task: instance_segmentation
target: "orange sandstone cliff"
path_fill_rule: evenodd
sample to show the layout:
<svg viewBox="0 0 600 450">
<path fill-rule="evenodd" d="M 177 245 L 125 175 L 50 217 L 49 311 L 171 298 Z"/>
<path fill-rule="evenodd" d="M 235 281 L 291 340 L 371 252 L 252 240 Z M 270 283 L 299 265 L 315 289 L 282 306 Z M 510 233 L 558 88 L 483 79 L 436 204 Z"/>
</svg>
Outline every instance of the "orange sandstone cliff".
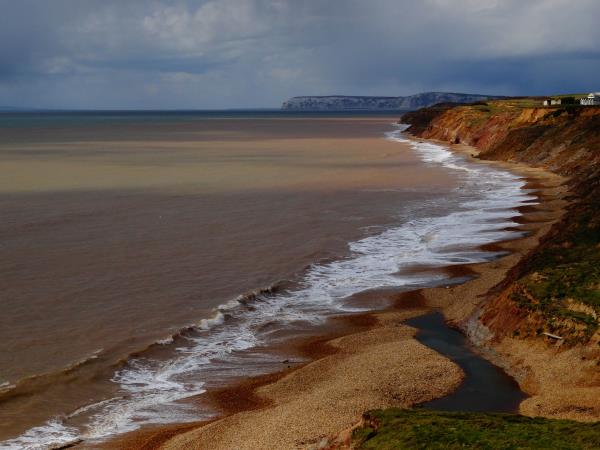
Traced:
<svg viewBox="0 0 600 450">
<path fill-rule="evenodd" d="M 405 114 L 400 122 L 410 124 L 409 132 L 418 137 L 468 145 L 476 148 L 480 159 L 523 163 L 565 176 L 571 193 L 566 214 L 541 238 L 540 245 L 523 258 L 508 274 L 504 280 L 487 294 L 475 312 L 458 324 L 489 357 L 513 374 L 523 389 L 532 396 L 520 406 L 523 414 L 591 420 L 600 420 L 600 108 L 574 106 L 543 108 L 532 99 L 512 99 L 484 102 L 468 105 L 442 104 Z"/>
</svg>

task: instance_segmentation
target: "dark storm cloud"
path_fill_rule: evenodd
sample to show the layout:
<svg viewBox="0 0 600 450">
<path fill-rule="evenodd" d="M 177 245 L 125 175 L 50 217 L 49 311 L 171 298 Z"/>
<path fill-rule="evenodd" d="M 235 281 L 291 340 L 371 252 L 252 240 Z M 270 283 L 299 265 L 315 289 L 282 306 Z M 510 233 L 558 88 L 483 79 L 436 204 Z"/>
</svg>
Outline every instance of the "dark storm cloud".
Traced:
<svg viewBox="0 0 600 450">
<path fill-rule="evenodd" d="M 88 0 L 0 0 L 0 104 L 69 108 L 190 108 L 276 106 L 288 96 L 310 94 L 404 95 L 426 90 L 445 90 L 507 94 L 536 94 L 598 90 L 597 74 L 600 69 L 600 29 L 597 25 L 600 3 L 596 0 L 423 0 L 319 1 L 286 0 L 142 1 Z"/>
</svg>

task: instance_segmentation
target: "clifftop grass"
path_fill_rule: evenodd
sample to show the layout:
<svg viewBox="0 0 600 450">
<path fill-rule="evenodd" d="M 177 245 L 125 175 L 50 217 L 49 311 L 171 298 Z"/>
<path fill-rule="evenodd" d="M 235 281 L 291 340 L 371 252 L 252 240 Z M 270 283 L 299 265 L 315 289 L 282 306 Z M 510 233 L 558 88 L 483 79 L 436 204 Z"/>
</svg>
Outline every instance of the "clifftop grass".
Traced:
<svg viewBox="0 0 600 450">
<path fill-rule="evenodd" d="M 417 409 L 413 410 L 390 408 L 391 409 L 371 411 L 364 414 L 363 419 L 364 425 L 353 432 L 353 447 L 360 449 L 394 450 L 399 449 L 487 449 L 492 450 L 561 449 L 565 450 L 598 449 L 600 445 L 600 422 L 591 424 L 564 420 L 557 420 L 491 413 L 463 413 L 437 412 Z"/>
</svg>

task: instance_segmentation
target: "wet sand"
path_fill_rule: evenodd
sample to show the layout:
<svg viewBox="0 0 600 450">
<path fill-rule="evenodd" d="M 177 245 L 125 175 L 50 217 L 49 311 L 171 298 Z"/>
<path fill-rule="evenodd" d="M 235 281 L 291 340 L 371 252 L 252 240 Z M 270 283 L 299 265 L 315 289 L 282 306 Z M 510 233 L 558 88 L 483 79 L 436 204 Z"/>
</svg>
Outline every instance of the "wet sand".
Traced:
<svg viewBox="0 0 600 450">
<path fill-rule="evenodd" d="M 457 389 L 464 375 L 458 366 L 445 357 L 418 342 L 415 338 L 416 329 L 406 325 L 405 320 L 436 310 L 441 311 L 448 321 L 459 323 L 473 314 L 487 292 L 499 283 L 516 263 L 537 244 L 539 239 L 564 212 L 564 179 L 544 171 L 511 164 L 501 164 L 505 168 L 519 172 L 528 178 L 530 187 L 536 187 L 541 204 L 527 208 L 518 229 L 530 233 L 523 238 L 497 244 L 492 247 L 508 252 L 508 256 L 486 263 L 470 265 L 464 271 L 476 278 L 463 284 L 426 289 L 400 296 L 391 310 L 368 315 L 375 323 L 367 330 L 359 330 L 345 336 L 321 337 L 334 351 L 294 370 L 247 382 L 230 389 L 228 394 L 221 394 L 229 407 L 223 418 L 185 430 L 171 427 L 165 430 L 139 432 L 107 444 L 111 448 L 220 449 L 277 449 L 315 448 L 326 443 L 330 437 L 356 424 L 364 410 L 392 406 L 407 407 L 445 395 Z M 474 149 L 459 147 L 454 150 L 474 153 Z M 253 402 L 235 401 L 251 397 Z"/>
</svg>

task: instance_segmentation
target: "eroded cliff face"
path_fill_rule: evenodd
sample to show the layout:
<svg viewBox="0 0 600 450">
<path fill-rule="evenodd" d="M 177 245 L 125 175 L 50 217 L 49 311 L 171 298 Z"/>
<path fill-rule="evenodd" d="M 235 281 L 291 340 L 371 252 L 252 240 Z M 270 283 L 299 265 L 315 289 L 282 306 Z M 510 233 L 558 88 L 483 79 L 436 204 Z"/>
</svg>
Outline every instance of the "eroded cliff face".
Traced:
<svg viewBox="0 0 600 450">
<path fill-rule="evenodd" d="M 598 174 L 600 158 L 600 108 L 590 107 L 551 108 L 521 106 L 519 101 L 502 100 L 463 106 L 452 104 L 440 105 L 405 114 L 401 120 L 412 125 L 408 131 L 420 137 L 470 145 L 479 149 L 481 158 L 485 159 L 521 162 L 544 168 L 565 176 Z"/>
<path fill-rule="evenodd" d="M 547 108 L 526 106 L 525 100 L 502 100 L 463 106 L 448 104 L 404 114 L 402 122 L 412 124 L 408 131 L 420 137 L 470 145 L 480 150 L 479 159 L 519 162 L 546 169 L 569 178 L 570 187 L 574 195 L 567 214 L 542 240 L 541 245 L 514 268 L 483 309 L 481 321 L 493 331 L 494 335 L 545 336 L 544 332 L 558 335 L 565 338 L 564 343 L 570 345 L 600 341 L 598 331 L 600 312 L 600 168 L 600 108 L 587 107 Z"/>
<path fill-rule="evenodd" d="M 600 413 L 600 107 L 569 107 L 547 108 L 529 106 L 534 102 L 523 99 L 494 101 L 469 105 L 442 105 L 405 114 L 400 121 L 411 125 L 408 131 L 419 137 L 469 145 L 479 149 L 478 159 L 517 162 L 546 169 L 567 177 L 571 195 L 566 214 L 540 240 L 540 244 L 528 254 L 511 270 L 503 281 L 488 293 L 472 316 L 459 325 L 476 343 L 488 348 L 497 356 L 496 362 L 507 368 L 533 397 L 521 406 L 523 413 L 594 420 Z"/>
</svg>

